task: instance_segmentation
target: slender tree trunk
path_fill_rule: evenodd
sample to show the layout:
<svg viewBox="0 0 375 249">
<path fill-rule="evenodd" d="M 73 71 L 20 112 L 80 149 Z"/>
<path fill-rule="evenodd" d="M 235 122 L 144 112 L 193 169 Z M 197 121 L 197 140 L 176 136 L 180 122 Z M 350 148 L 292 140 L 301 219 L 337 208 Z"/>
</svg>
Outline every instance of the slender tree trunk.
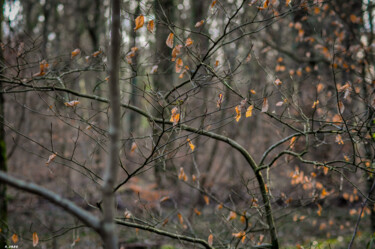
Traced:
<svg viewBox="0 0 375 249">
<path fill-rule="evenodd" d="M 109 136 L 110 138 L 108 164 L 105 171 L 104 180 L 104 185 L 102 189 L 103 207 L 102 229 L 101 233 L 104 243 L 106 249 L 118 249 L 118 237 L 115 228 L 114 218 L 115 212 L 115 203 L 114 186 L 118 169 L 118 159 L 120 143 L 120 119 L 121 115 L 120 110 L 119 72 L 120 56 L 121 34 L 120 9 L 120 0 L 112 0 L 111 3 L 112 18 L 111 27 L 110 66 L 109 94 L 110 104 L 110 119 Z"/>
<path fill-rule="evenodd" d="M 7 218 L 8 214 L 7 211 L 7 207 L 6 184 L 0 182 L 0 227 L 2 231 L 3 236 L 0 237 L 0 248 L 6 248 L 7 242 L 7 235 L 8 231 Z M 7 172 L 7 167 L 6 146 L 4 125 L 4 95 L 0 93 L 0 171 Z M 4 42 L 3 41 L 2 31 L 3 11 L 4 0 L 0 0 L 0 43 Z M 2 50 L 0 50 L 0 71 L 3 72 L 4 70 L 4 60 Z M 0 82 L 1 93 L 2 92 L 3 84 L 4 83 Z"/>
</svg>

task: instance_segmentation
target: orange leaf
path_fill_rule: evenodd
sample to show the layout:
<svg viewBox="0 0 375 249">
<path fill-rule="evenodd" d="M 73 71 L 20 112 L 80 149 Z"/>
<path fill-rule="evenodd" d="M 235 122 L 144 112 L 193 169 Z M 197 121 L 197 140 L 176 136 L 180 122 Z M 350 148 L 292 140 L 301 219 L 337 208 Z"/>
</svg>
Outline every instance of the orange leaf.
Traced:
<svg viewBox="0 0 375 249">
<path fill-rule="evenodd" d="M 183 224 L 184 220 L 181 214 L 179 213 L 177 214 L 180 224 Z"/>
<path fill-rule="evenodd" d="M 263 101 L 261 112 L 267 112 L 269 108 L 268 99 L 266 98 L 264 98 Z"/>
<path fill-rule="evenodd" d="M 290 5 L 291 1 L 292 0 L 286 0 L 286 6 Z"/>
<path fill-rule="evenodd" d="M 319 104 L 319 100 L 316 101 L 315 100 L 312 106 L 313 109 L 317 107 L 316 106 Z"/>
<path fill-rule="evenodd" d="M 177 58 L 175 67 L 176 73 L 181 73 L 183 66 L 183 62 L 181 58 Z"/>
<path fill-rule="evenodd" d="M 198 28 L 202 26 L 204 22 L 204 20 L 202 20 L 200 21 L 195 24 L 195 28 Z"/>
<path fill-rule="evenodd" d="M 227 219 L 230 221 L 231 220 L 236 219 L 237 215 L 235 212 L 232 211 L 231 210 Z"/>
<path fill-rule="evenodd" d="M 172 53 L 172 61 L 176 61 L 175 60 L 177 56 L 178 55 L 179 55 L 181 51 L 182 45 L 177 45 L 173 48 Z"/>
<path fill-rule="evenodd" d="M 208 237 L 208 242 L 209 246 L 212 246 L 213 244 L 213 236 L 211 233 Z"/>
<path fill-rule="evenodd" d="M 134 31 L 135 31 L 141 28 L 142 26 L 143 28 L 144 22 L 144 17 L 145 16 L 142 15 L 138 16 L 135 20 L 135 26 Z"/>
<path fill-rule="evenodd" d="M 36 247 L 38 244 L 39 240 L 38 236 L 36 232 L 34 232 L 32 236 L 33 240 L 33 247 Z"/>
<path fill-rule="evenodd" d="M 245 114 L 246 118 L 249 117 L 253 116 L 252 115 L 253 107 L 254 109 L 253 105 L 251 105 L 247 108 L 246 115 Z"/>
<path fill-rule="evenodd" d="M 168 196 L 166 196 L 162 198 L 161 197 L 160 202 L 161 202 L 165 201 L 171 198 Z"/>
<path fill-rule="evenodd" d="M 235 117 L 237 123 L 240 119 L 241 117 L 241 107 L 239 105 L 235 107 L 236 115 L 236 119 Z"/>
<path fill-rule="evenodd" d="M 211 4 L 211 6 L 209 7 L 213 8 L 216 4 L 217 0 L 214 0 Z"/>
<path fill-rule="evenodd" d="M 195 208 L 194 207 L 194 211 L 198 217 L 199 216 L 201 215 L 201 212 Z"/>
<path fill-rule="evenodd" d="M 13 243 L 17 243 L 19 241 L 18 236 L 17 234 L 13 234 L 11 238 L 13 242 Z"/>
<path fill-rule="evenodd" d="M 293 149 L 294 147 L 295 142 L 297 137 L 292 137 L 291 141 L 290 142 L 290 148 Z"/>
<path fill-rule="evenodd" d="M 147 30 L 151 33 L 153 33 L 154 29 L 154 20 L 150 20 L 147 25 Z"/>
<path fill-rule="evenodd" d="M 206 204 L 207 205 L 209 205 L 210 201 L 209 197 L 206 195 L 203 196 L 203 197 Z"/>
<path fill-rule="evenodd" d="M 252 89 L 251 88 L 250 93 L 251 93 L 255 95 L 256 93 L 256 91 Z"/>
<path fill-rule="evenodd" d="M 191 38 L 187 38 L 187 40 L 185 42 L 185 46 L 187 47 L 192 45 L 193 44 L 193 40 Z"/>
<path fill-rule="evenodd" d="M 133 141 L 130 152 L 132 153 L 136 150 L 137 146 L 138 145 L 134 142 Z"/>
<path fill-rule="evenodd" d="M 54 159 L 57 155 L 55 154 L 51 154 L 53 155 L 50 155 L 46 163 L 46 165 L 50 164 Z"/>
<path fill-rule="evenodd" d="M 222 98 L 224 98 L 223 94 L 220 93 L 218 97 L 217 103 L 217 107 L 220 108 L 224 99 Z"/>
<path fill-rule="evenodd" d="M 317 86 L 317 92 L 319 93 L 323 90 L 324 86 L 322 83 L 319 83 Z"/>
<path fill-rule="evenodd" d="M 71 52 L 71 58 L 74 58 L 75 57 L 81 52 L 79 48 L 77 48 Z"/>
<path fill-rule="evenodd" d="M 80 102 L 76 100 L 72 100 L 74 101 L 66 102 L 63 104 L 68 107 L 73 107 L 78 105 L 79 103 L 80 105 Z"/>
<path fill-rule="evenodd" d="M 103 52 L 100 50 L 95 52 L 92 54 L 92 57 L 96 57 Z"/>
<path fill-rule="evenodd" d="M 246 217 L 245 216 L 241 216 L 240 219 L 241 223 L 244 224 L 245 224 L 246 220 Z"/>
<path fill-rule="evenodd" d="M 219 60 L 216 60 L 215 63 L 215 67 L 218 67 L 219 65 Z"/>
<path fill-rule="evenodd" d="M 336 137 L 336 141 L 338 144 L 342 144 L 343 146 L 344 142 L 342 138 L 341 135 L 338 134 Z"/>
<path fill-rule="evenodd" d="M 171 48 L 173 48 L 173 44 L 174 34 L 172 33 L 171 32 L 168 36 L 167 40 L 166 41 L 166 45 Z"/>
<path fill-rule="evenodd" d="M 181 166 L 180 171 L 178 178 L 181 180 L 185 181 L 186 182 L 188 180 L 183 168 Z"/>
<path fill-rule="evenodd" d="M 282 83 L 282 81 L 278 78 L 277 78 L 274 83 L 278 86 L 280 86 Z"/>
<path fill-rule="evenodd" d="M 195 145 L 191 142 L 189 138 L 187 140 L 192 151 L 194 151 L 195 147 Z"/>
<path fill-rule="evenodd" d="M 243 231 L 236 233 L 232 233 L 233 236 L 237 238 L 241 238 L 245 236 L 246 235 L 245 231 Z"/>
<path fill-rule="evenodd" d="M 319 204 L 317 204 L 318 206 L 318 211 L 317 212 L 318 216 L 321 216 L 322 208 L 323 207 Z"/>
<path fill-rule="evenodd" d="M 180 118 L 180 114 L 178 113 L 178 109 L 179 108 L 175 107 L 171 110 L 171 114 L 172 113 L 170 121 L 174 123 L 172 124 L 175 125 L 179 122 Z"/>
</svg>

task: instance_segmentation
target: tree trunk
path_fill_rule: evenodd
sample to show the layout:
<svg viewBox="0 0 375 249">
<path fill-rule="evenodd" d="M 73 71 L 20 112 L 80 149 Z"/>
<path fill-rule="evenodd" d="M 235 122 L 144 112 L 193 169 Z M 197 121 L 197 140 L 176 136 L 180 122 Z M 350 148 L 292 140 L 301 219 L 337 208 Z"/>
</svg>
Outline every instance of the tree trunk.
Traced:
<svg viewBox="0 0 375 249">
<path fill-rule="evenodd" d="M 109 94 L 110 106 L 110 124 L 108 133 L 110 138 L 109 147 L 108 163 L 105 170 L 104 183 L 102 190 L 103 206 L 103 214 L 101 231 L 101 235 L 106 249 L 118 249 L 118 237 L 115 228 L 114 218 L 115 212 L 115 203 L 114 186 L 118 169 L 118 159 L 120 144 L 120 120 L 121 116 L 120 109 L 119 73 L 120 56 L 121 34 L 120 9 L 120 0 L 112 0 L 111 3 L 112 18 L 111 27 L 110 66 Z"/>
</svg>

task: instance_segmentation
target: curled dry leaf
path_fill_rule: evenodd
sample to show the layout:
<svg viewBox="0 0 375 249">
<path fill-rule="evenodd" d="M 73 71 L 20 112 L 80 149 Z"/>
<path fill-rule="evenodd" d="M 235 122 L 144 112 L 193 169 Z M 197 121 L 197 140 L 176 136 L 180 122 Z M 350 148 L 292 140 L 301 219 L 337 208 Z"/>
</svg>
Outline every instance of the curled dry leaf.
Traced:
<svg viewBox="0 0 375 249">
<path fill-rule="evenodd" d="M 237 215 L 235 212 L 232 211 L 231 210 L 227 219 L 230 221 L 231 220 L 236 219 Z"/>
<path fill-rule="evenodd" d="M 176 73 L 181 73 L 183 66 L 183 62 L 181 58 L 177 58 L 175 67 Z"/>
<path fill-rule="evenodd" d="M 100 50 L 95 52 L 92 54 L 92 58 L 93 56 L 94 58 L 101 54 L 103 52 Z"/>
<path fill-rule="evenodd" d="M 191 141 L 189 138 L 187 140 L 192 151 L 196 150 L 195 149 L 195 146 Z"/>
<path fill-rule="evenodd" d="M 126 210 L 124 213 L 124 216 L 126 219 L 130 219 L 132 215 L 130 211 Z"/>
<path fill-rule="evenodd" d="M 177 45 L 173 48 L 172 53 L 172 59 L 170 60 L 175 61 L 176 59 L 176 58 L 181 52 L 182 45 Z"/>
<path fill-rule="evenodd" d="M 210 200 L 208 196 L 206 195 L 203 196 L 203 197 L 206 204 L 207 205 L 211 204 L 210 203 Z"/>
<path fill-rule="evenodd" d="M 81 50 L 78 48 L 77 48 L 71 52 L 71 58 L 73 58 L 77 56 L 79 53 L 80 55 Z"/>
<path fill-rule="evenodd" d="M 172 124 L 175 125 L 179 122 L 180 118 L 180 114 L 178 113 L 178 109 L 179 108 L 175 107 L 171 110 L 171 117 L 170 121 L 174 123 Z"/>
<path fill-rule="evenodd" d="M 209 246 L 212 246 L 213 244 L 213 236 L 211 233 L 208 237 L 208 242 Z"/>
<path fill-rule="evenodd" d="M 218 108 L 220 108 L 224 100 L 224 97 L 222 93 L 221 92 L 218 96 L 217 105 Z"/>
<path fill-rule="evenodd" d="M 34 232 L 32 236 L 33 243 L 33 247 L 36 247 L 38 244 L 39 240 L 38 236 L 36 232 Z"/>
<path fill-rule="evenodd" d="M 204 24 L 204 20 L 202 20 L 200 21 L 195 24 L 195 28 L 199 28 L 200 27 Z"/>
<path fill-rule="evenodd" d="M 319 100 L 316 101 L 315 100 L 312 106 L 313 109 L 317 107 L 316 106 L 319 104 Z"/>
<path fill-rule="evenodd" d="M 246 115 L 245 114 L 246 118 L 249 117 L 253 116 L 252 115 L 253 110 L 254 106 L 252 105 L 251 105 L 247 108 Z"/>
<path fill-rule="evenodd" d="M 66 102 L 63 104 L 68 107 L 73 107 L 78 105 L 79 103 L 80 105 L 80 102 L 76 100 L 72 100 L 74 101 Z"/>
<path fill-rule="evenodd" d="M 211 6 L 209 7 L 213 8 L 216 4 L 217 0 L 214 0 L 211 4 Z"/>
<path fill-rule="evenodd" d="M 185 42 L 185 46 L 188 47 L 192 45 L 193 44 L 193 40 L 191 38 L 187 38 L 187 40 Z"/>
<path fill-rule="evenodd" d="M 182 180 L 186 182 L 188 179 L 186 174 L 185 173 L 183 168 L 182 167 L 180 168 L 179 177 L 178 175 L 179 180 Z"/>
<path fill-rule="evenodd" d="M 240 120 L 241 116 L 241 106 L 239 105 L 235 107 L 236 115 L 235 120 L 236 118 L 236 122 L 238 122 Z"/>
<path fill-rule="evenodd" d="M 174 34 L 172 33 L 170 33 L 167 38 L 166 43 L 167 46 L 171 48 L 173 48 L 173 44 Z"/>
<path fill-rule="evenodd" d="M 278 86 L 280 86 L 282 83 L 282 81 L 278 78 L 277 78 L 274 83 Z"/>
<path fill-rule="evenodd" d="M 19 241 L 18 236 L 17 234 L 13 234 L 11 238 L 13 243 L 17 243 Z"/>
<path fill-rule="evenodd" d="M 342 101 L 339 101 L 338 104 L 339 111 L 342 115 L 343 111 L 344 113 L 345 107 Z"/>
<path fill-rule="evenodd" d="M 133 141 L 130 152 L 132 153 L 136 150 L 137 146 L 138 145 L 134 142 Z"/>
<path fill-rule="evenodd" d="M 154 20 L 150 20 L 147 25 L 147 30 L 151 33 L 153 33 L 154 29 Z"/>
<path fill-rule="evenodd" d="M 263 101 L 261 112 L 267 112 L 269 108 L 269 106 L 268 99 L 266 98 L 264 98 Z"/>
<path fill-rule="evenodd" d="M 48 159 L 46 163 L 46 165 L 50 164 L 55 158 L 57 155 L 55 154 L 51 154 Z"/>
<path fill-rule="evenodd" d="M 142 26 L 143 28 L 144 22 L 144 17 L 145 16 L 142 15 L 138 16 L 135 20 L 135 26 L 134 31 L 135 31 L 141 28 Z"/>
<path fill-rule="evenodd" d="M 156 73 L 158 69 L 158 65 L 154 65 L 151 70 L 150 73 L 152 74 Z"/>
<path fill-rule="evenodd" d="M 184 222 L 184 220 L 181 214 L 179 213 L 177 214 L 180 224 L 183 224 Z"/>
<path fill-rule="evenodd" d="M 199 215 L 200 217 L 201 213 L 197 208 L 194 208 L 194 211 L 198 217 Z"/>
</svg>

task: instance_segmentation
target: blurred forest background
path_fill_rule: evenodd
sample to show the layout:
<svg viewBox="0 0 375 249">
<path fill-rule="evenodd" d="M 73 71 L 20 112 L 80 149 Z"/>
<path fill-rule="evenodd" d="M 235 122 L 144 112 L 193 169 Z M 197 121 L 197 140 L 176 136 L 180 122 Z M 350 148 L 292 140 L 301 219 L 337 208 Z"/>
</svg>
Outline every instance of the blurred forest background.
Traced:
<svg viewBox="0 0 375 249">
<path fill-rule="evenodd" d="M 121 48 L 120 83 L 122 110 L 121 150 L 118 159 L 119 172 L 114 186 L 120 248 L 240 248 L 275 248 L 275 233 L 281 248 L 375 248 L 375 210 L 374 171 L 375 141 L 374 0 L 366 0 L 122 0 L 121 5 Z M 1 170 L 13 176 L 43 186 L 97 216 L 101 213 L 101 188 L 108 152 L 108 62 L 111 8 L 109 0 L 2 0 L 2 40 L 0 118 L 1 128 Z M 101 248 L 102 242 L 91 229 L 72 216 L 43 198 L 9 187 L 0 183 L 0 236 L 10 244 L 25 248 L 33 248 L 33 234 L 37 232 L 40 248 Z M 171 233 L 204 240 L 210 246 L 172 237 Z"/>
</svg>

